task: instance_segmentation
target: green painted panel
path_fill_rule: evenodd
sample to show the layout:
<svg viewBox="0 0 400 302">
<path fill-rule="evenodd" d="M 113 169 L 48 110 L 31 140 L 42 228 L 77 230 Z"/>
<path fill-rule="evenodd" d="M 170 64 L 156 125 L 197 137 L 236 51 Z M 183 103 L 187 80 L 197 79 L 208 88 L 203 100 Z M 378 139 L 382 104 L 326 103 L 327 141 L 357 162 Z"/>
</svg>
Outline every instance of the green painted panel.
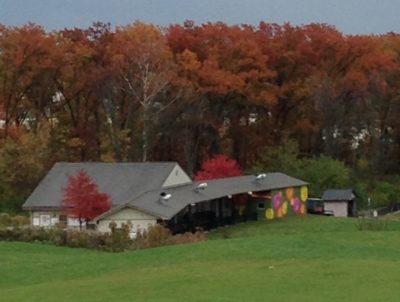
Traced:
<svg viewBox="0 0 400 302">
<path fill-rule="evenodd" d="M 308 190 L 307 186 L 298 187 L 288 188 L 277 190 L 273 190 L 271 193 L 272 199 L 270 203 L 265 205 L 264 215 L 264 219 L 270 220 L 277 219 L 281 219 L 287 216 L 300 215 L 306 215 L 306 203 L 308 196 Z M 261 219 L 262 215 L 260 213 L 257 218 Z"/>
</svg>

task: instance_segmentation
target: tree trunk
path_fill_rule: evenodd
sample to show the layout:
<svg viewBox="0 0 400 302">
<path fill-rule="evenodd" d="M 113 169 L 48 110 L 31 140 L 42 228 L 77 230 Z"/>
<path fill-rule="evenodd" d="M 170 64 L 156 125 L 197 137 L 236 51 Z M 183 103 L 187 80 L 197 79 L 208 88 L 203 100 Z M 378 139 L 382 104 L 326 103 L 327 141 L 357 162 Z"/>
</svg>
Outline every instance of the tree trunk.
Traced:
<svg viewBox="0 0 400 302">
<path fill-rule="evenodd" d="M 122 155 L 121 148 L 116 127 L 116 125 L 115 108 L 110 99 L 106 98 L 103 99 L 103 104 L 106 115 L 106 116 L 109 120 L 107 121 L 109 132 L 108 130 L 111 143 L 113 148 L 115 159 L 118 162 L 122 162 Z"/>
<path fill-rule="evenodd" d="M 142 137 L 142 162 L 143 162 L 147 161 L 148 143 L 147 123 L 146 119 L 145 118 L 143 122 Z"/>
<path fill-rule="evenodd" d="M 144 105 L 143 110 L 143 114 L 142 118 L 143 118 L 142 138 L 142 162 L 146 162 L 148 158 L 148 133 L 149 121 L 148 106 L 146 105 Z"/>
</svg>

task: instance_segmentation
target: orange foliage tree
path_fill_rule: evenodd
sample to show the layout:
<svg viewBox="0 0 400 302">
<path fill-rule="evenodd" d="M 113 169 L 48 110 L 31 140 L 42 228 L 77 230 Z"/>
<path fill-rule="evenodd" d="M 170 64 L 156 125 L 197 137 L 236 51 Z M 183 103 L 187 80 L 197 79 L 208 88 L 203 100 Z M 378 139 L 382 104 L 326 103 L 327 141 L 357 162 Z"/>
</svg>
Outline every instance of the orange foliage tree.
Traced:
<svg viewBox="0 0 400 302">
<path fill-rule="evenodd" d="M 6 153 L 6 140 L 18 138 L 18 133 L 29 133 L 29 137 L 39 135 L 44 125 L 48 128 L 49 137 L 47 146 L 49 162 L 64 160 L 77 161 L 98 160 L 115 161 L 178 160 L 191 175 L 203 158 L 221 154 L 231 154 L 243 168 L 249 168 L 267 152 L 289 139 L 298 142 L 301 156 L 310 157 L 324 154 L 339 159 L 356 168 L 359 162 L 367 162 L 374 175 L 386 175 L 399 173 L 400 127 L 399 117 L 400 71 L 400 35 L 394 33 L 378 36 L 369 35 L 349 36 L 326 24 L 312 24 L 299 26 L 270 24 L 262 22 L 257 26 L 243 25 L 230 25 L 220 22 L 197 25 L 191 21 L 162 28 L 150 24 L 138 22 L 114 29 L 109 24 L 97 23 L 86 29 L 66 29 L 49 33 L 39 26 L 32 24 L 19 27 L 0 26 L 0 148 Z"/>
<path fill-rule="evenodd" d="M 117 28 L 111 45 L 109 49 L 109 54 L 113 64 L 116 68 L 116 87 L 126 98 L 119 98 L 123 105 L 128 120 L 126 121 L 131 134 L 131 141 L 137 143 L 141 144 L 140 152 L 141 156 L 139 157 L 141 161 L 147 161 L 150 155 L 152 145 L 152 141 L 150 140 L 154 125 L 158 118 L 158 115 L 174 102 L 175 98 L 170 95 L 167 98 L 163 97 L 167 91 L 174 77 L 174 66 L 173 55 L 166 42 L 166 39 L 160 28 L 153 25 L 140 22 L 136 22 L 127 26 Z M 137 133 L 136 129 L 140 130 L 140 136 L 134 137 Z M 130 160 L 134 158 L 131 151 Z M 121 106 L 117 102 L 113 106 Z M 137 119 L 138 123 L 134 123 Z M 132 144 L 132 148 L 136 145 Z"/>
</svg>

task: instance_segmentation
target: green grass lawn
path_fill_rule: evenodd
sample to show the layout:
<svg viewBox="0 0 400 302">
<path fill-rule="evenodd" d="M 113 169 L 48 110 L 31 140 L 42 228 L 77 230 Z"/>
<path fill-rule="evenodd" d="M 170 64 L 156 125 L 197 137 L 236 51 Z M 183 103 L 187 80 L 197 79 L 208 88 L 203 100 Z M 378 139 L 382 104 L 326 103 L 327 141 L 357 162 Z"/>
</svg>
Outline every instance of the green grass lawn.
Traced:
<svg viewBox="0 0 400 302">
<path fill-rule="evenodd" d="M 217 301 L 374 301 L 400 301 L 400 221 L 388 222 L 388 230 L 380 232 L 357 230 L 354 219 L 341 219 L 329 217 L 308 217 L 304 218 L 292 218 L 271 223 L 251 222 L 213 232 L 209 240 L 205 242 L 115 254 L 90 250 L 65 248 L 39 244 L 0 242 L 0 301 Z"/>
</svg>

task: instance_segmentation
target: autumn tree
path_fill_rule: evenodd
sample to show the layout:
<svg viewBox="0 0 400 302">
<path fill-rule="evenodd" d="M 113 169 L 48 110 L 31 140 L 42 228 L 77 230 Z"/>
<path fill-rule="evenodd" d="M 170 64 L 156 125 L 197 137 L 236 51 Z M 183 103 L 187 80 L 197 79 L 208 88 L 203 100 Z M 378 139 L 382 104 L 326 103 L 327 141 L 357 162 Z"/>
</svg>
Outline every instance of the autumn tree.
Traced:
<svg viewBox="0 0 400 302">
<path fill-rule="evenodd" d="M 204 24 L 197 27 L 192 21 L 186 21 L 183 26 L 175 25 L 169 28 L 167 38 L 172 51 L 176 54 L 176 58 L 179 68 L 178 75 L 184 80 L 185 90 L 189 91 L 187 101 L 187 112 L 183 111 L 182 116 L 189 116 L 190 111 L 197 112 L 198 119 L 189 118 L 188 126 L 180 128 L 184 131 L 180 137 L 188 137 L 190 140 L 184 142 L 186 157 L 189 162 L 205 153 L 209 155 L 222 152 L 233 155 L 239 159 L 241 164 L 246 165 L 248 159 L 252 157 L 251 150 L 258 150 L 253 144 L 263 139 L 253 139 L 256 135 L 260 122 L 263 118 L 259 112 L 265 113 L 264 105 L 274 101 L 274 91 L 271 83 L 276 73 L 268 67 L 269 56 L 263 52 L 258 40 L 259 36 L 255 28 L 247 25 L 237 26 L 229 26 L 221 22 Z M 242 139 L 250 132 L 254 133 L 251 140 L 247 140 L 247 148 Z M 251 116 L 257 116 L 257 122 L 250 126 L 248 122 Z"/>
<path fill-rule="evenodd" d="M 58 46 L 60 50 L 64 54 L 61 61 L 60 72 L 56 79 L 57 89 L 55 96 L 55 102 L 57 109 L 58 128 L 63 129 L 67 137 L 66 144 L 69 150 L 69 160 L 100 160 L 104 135 L 107 124 L 103 115 L 102 102 L 106 94 L 105 89 L 112 80 L 111 64 L 105 51 L 112 36 L 111 30 L 107 24 L 96 23 L 86 29 L 80 29 L 76 28 L 71 30 L 65 29 L 58 35 Z M 121 160 L 118 151 L 117 160 Z"/>
<path fill-rule="evenodd" d="M 109 24 L 97 23 L 85 29 L 78 28 L 47 32 L 40 26 L 29 24 L 19 27 L 0 26 L 0 176 L 5 184 L 2 190 L 27 195 L 47 168 L 56 161 L 99 161 L 178 160 L 191 176 L 201 165 L 202 159 L 218 154 L 226 154 L 247 169 L 260 162 L 271 168 L 294 169 L 287 161 L 301 162 L 306 158 L 321 158 L 325 155 L 356 170 L 360 178 L 370 178 L 370 185 L 377 179 L 391 180 L 399 172 L 400 144 L 400 71 L 400 35 L 395 33 L 377 36 L 369 35 L 348 36 L 325 24 L 312 24 L 297 26 L 289 24 L 229 25 L 222 22 L 199 24 L 187 21 L 164 28 L 141 22 L 113 29 Z M 295 158 L 286 154 L 287 141 L 293 141 L 298 148 Z"/>
<path fill-rule="evenodd" d="M 243 175 L 243 172 L 236 160 L 230 158 L 225 155 L 220 154 L 210 159 L 205 161 L 202 166 L 202 169 L 195 175 L 194 180 L 200 180 L 215 179 L 229 177 L 239 176 Z"/>
<path fill-rule="evenodd" d="M 59 59 L 57 50 L 55 37 L 51 34 L 47 34 L 42 27 L 33 24 L 29 24 L 20 28 L 14 27 L 4 27 L 0 29 L 0 105 L 2 113 L 4 117 L 4 133 L 7 137 L 9 128 L 13 124 L 18 126 L 22 124 L 28 124 L 34 130 L 40 119 L 50 118 L 51 106 L 54 94 L 54 79 L 57 72 L 57 66 L 56 61 Z"/>
<path fill-rule="evenodd" d="M 50 130 L 48 123 L 42 122 L 37 128 L 35 132 L 28 131 L 24 126 L 9 128 L 8 136 L 0 141 L 0 182 L 4 182 L 0 186 L 0 204 L 3 203 L 3 207 L 17 212 L 21 210 L 21 206 L 23 201 L 33 190 L 51 167 L 53 163 L 54 154 L 53 151 L 58 152 L 60 150 L 54 150 L 51 145 Z"/>
<path fill-rule="evenodd" d="M 92 219 L 110 209 L 111 205 L 111 200 L 109 194 L 98 192 L 98 186 L 84 170 L 80 170 L 75 176 L 70 176 L 68 180 L 68 185 L 63 190 L 64 192 L 62 202 L 62 206 L 68 215 L 79 220 L 80 228 L 85 221 L 86 225 Z"/>
<path fill-rule="evenodd" d="M 352 163 L 352 150 L 354 142 L 353 139 L 358 136 L 363 127 L 360 117 L 361 117 L 359 109 L 365 100 L 367 92 L 368 82 L 367 74 L 363 70 L 363 62 L 375 52 L 374 48 L 369 39 L 361 39 L 358 37 L 352 37 L 346 38 L 342 36 L 335 35 L 330 39 L 325 42 L 324 38 L 318 35 L 319 37 L 312 46 L 319 52 L 319 56 L 324 63 L 319 72 L 313 76 L 314 83 L 311 100 L 312 98 L 318 119 L 318 136 L 314 141 L 314 149 L 309 153 L 313 153 L 321 147 L 319 151 L 338 159 L 343 159 L 348 163 Z M 326 53 L 333 53 L 328 57 Z"/>
<path fill-rule="evenodd" d="M 359 122 L 362 126 L 359 131 L 366 135 L 361 139 L 357 149 L 357 153 L 366 155 L 370 162 L 373 173 L 379 174 L 381 178 L 384 174 L 393 174 L 397 172 L 398 152 L 399 145 L 398 134 L 399 127 L 398 116 L 400 107 L 399 98 L 400 92 L 399 51 L 400 41 L 399 36 L 393 35 L 389 35 L 386 37 L 372 37 L 360 39 L 369 41 L 370 49 L 367 56 L 365 56 L 361 66 L 363 70 L 362 71 L 367 80 L 367 89 L 363 101 L 357 111 L 359 112 Z"/>
<path fill-rule="evenodd" d="M 172 59 L 172 54 L 166 42 L 166 39 L 159 28 L 153 25 L 140 22 L 135 23 L 124 27 L 117 28 L 112 45 L 110 47 L 110 56 L 116 69 L 117 82 L 115 84 L 115 88 L 120 92 L 119 97 L 109 98 L 107 102 L 108 115 L 111 119 L 114 108 L 124 108 L 125 124 L 130 131 L 132 146 L 138 141 L 135 136 L 140 131 L 139 140 L 141 144 L 140 157 L 140 161 L 148 161 L 151 148 L 151 134 L 156 120 L 159 114 L 175 101 L 175 97 L 170 95 L 165 97 L 166 92 L 174 76 L 174 63 Z M 133 151 L 131 150 L 130 160 L 134 158 Z M 114 124 L 122 121 L 113 121 Z"/>
</svg>

